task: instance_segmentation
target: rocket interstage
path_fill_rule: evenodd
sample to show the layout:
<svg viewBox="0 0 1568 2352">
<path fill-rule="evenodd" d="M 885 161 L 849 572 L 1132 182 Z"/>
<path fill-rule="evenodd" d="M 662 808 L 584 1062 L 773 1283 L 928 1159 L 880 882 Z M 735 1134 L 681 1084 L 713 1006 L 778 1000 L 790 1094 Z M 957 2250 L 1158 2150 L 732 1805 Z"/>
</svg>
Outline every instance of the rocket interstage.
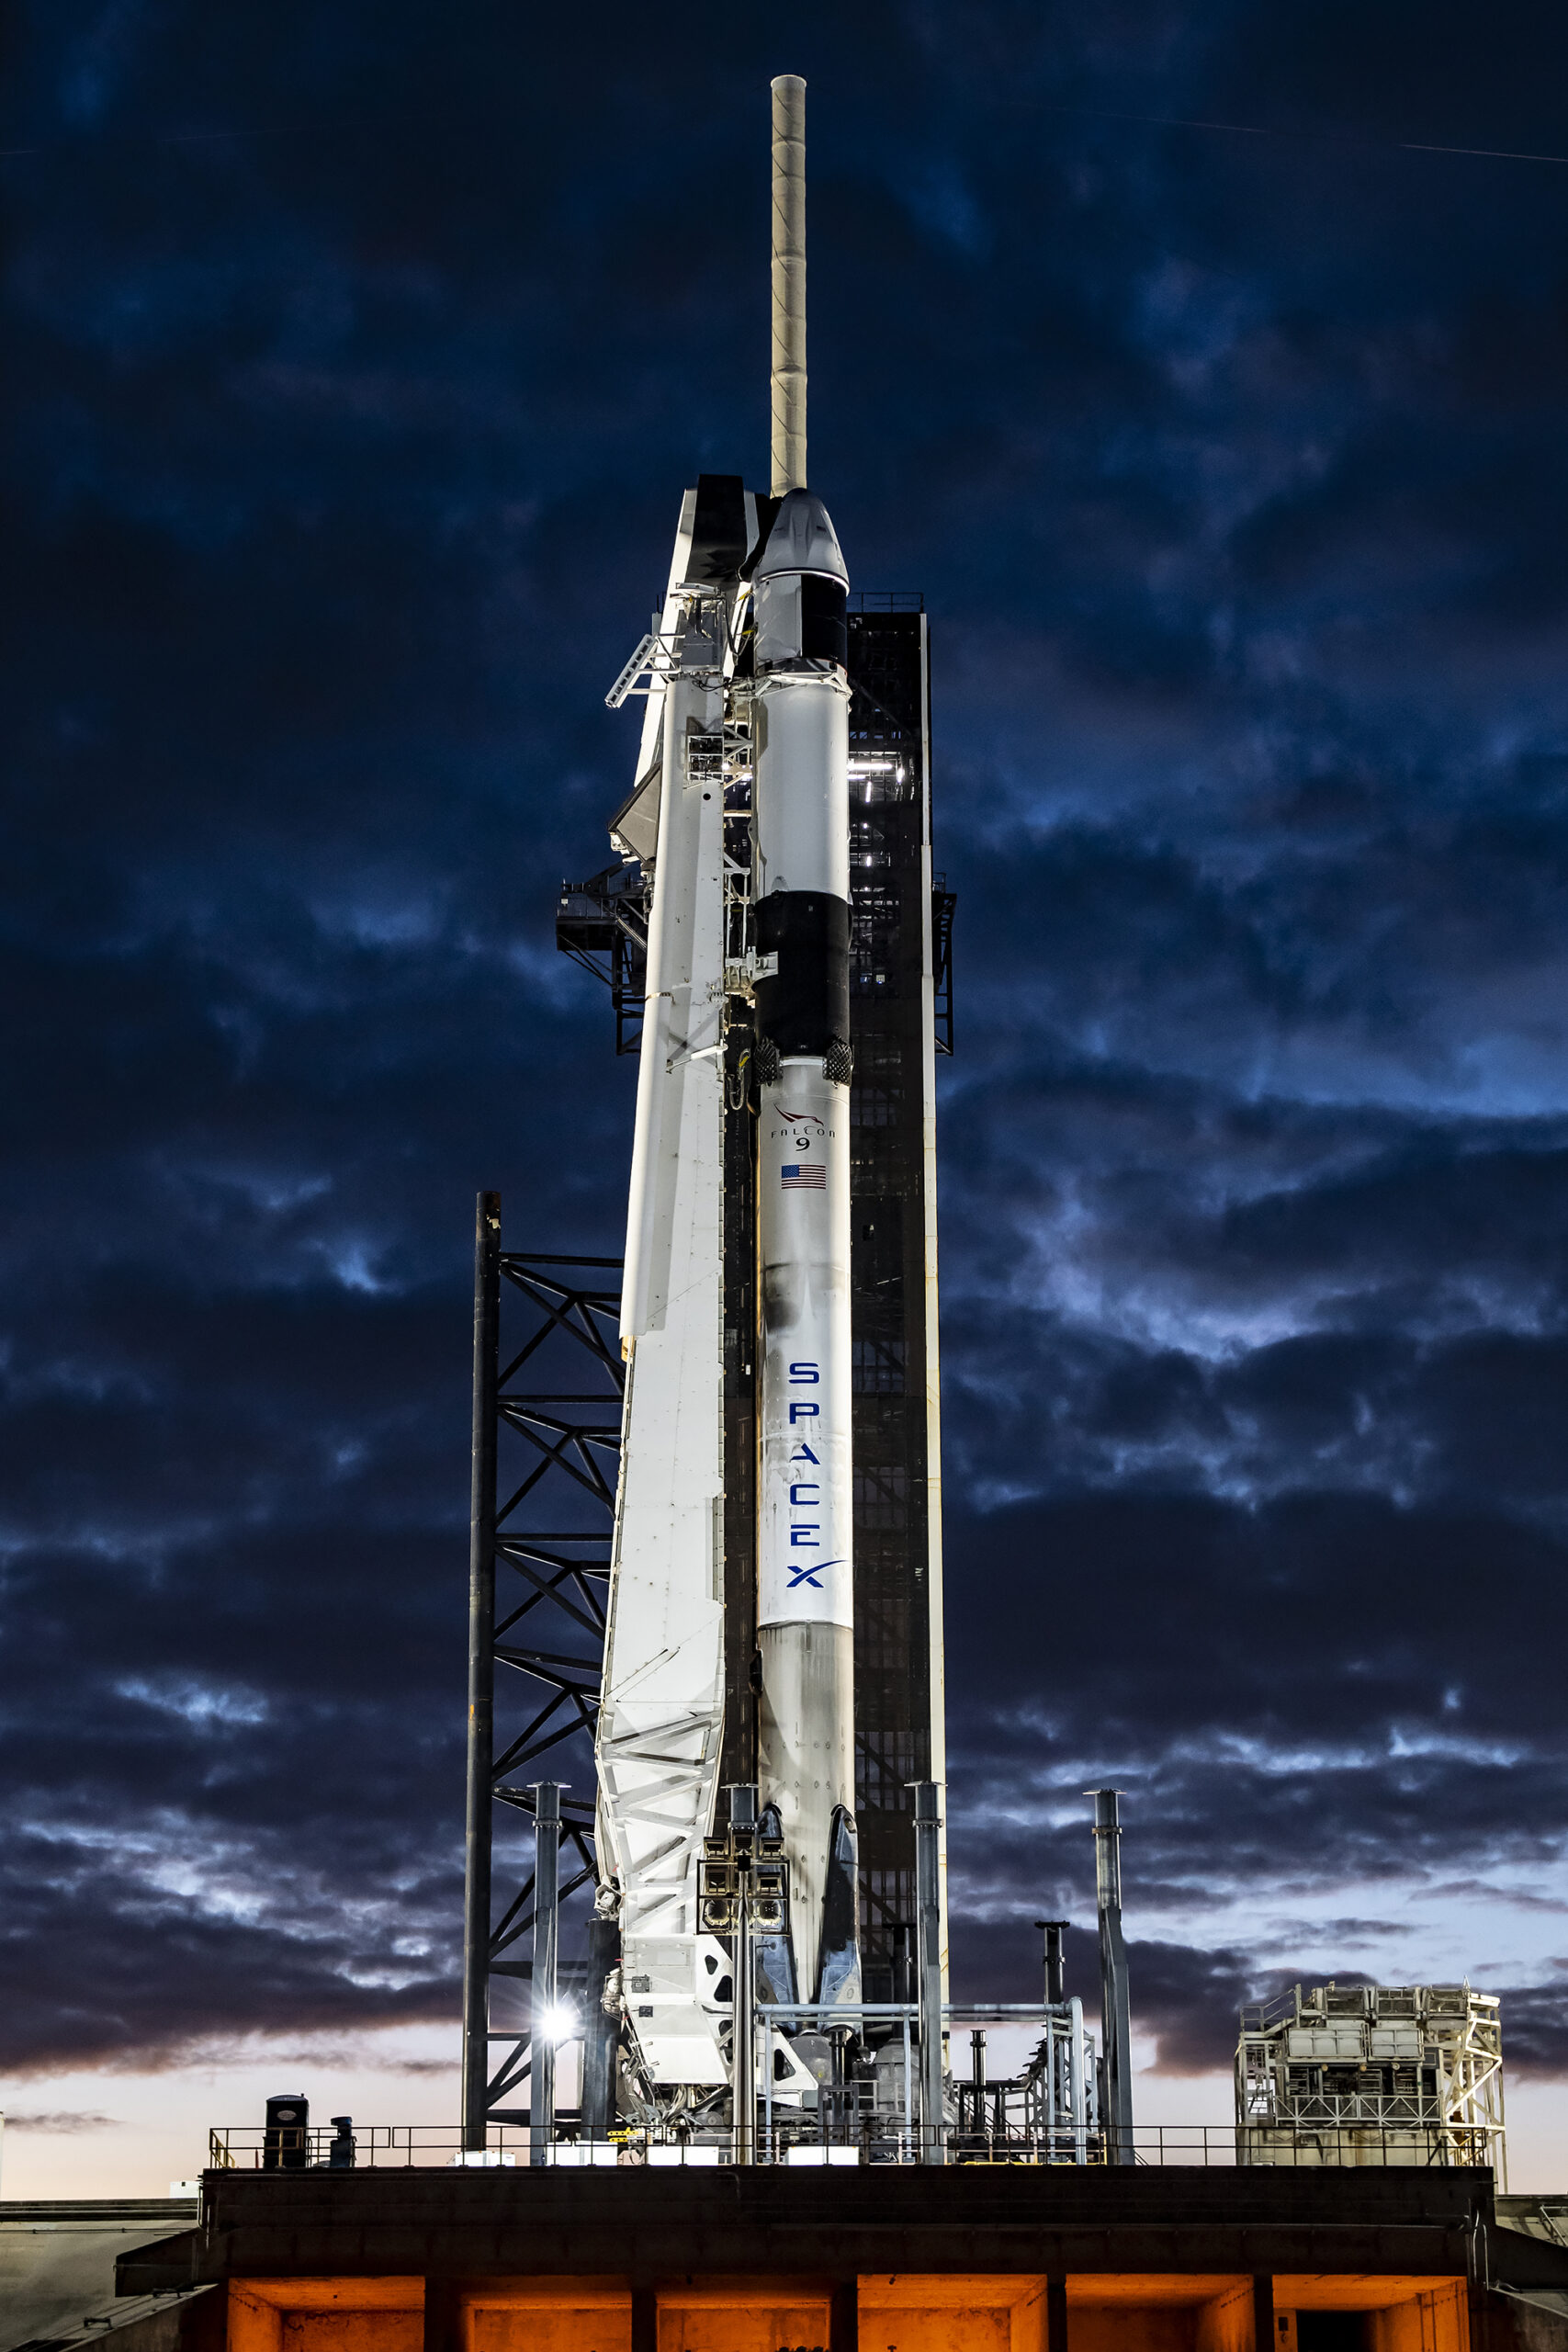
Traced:
<svg viewBox="0 0 1568 2352">
<path fill-rule="evenodd" d="M 757 1617 L 761 1675 L 757 1770 L 762 1803 L 776 1808 L 791 1868 L 795 1965 L 802 1997 L 855 2002 L 860 1996 L 855 1890 L 850 1158 L 848 684 L 844 665 L 848 574 L 827 511 L 813 492 L 795 488 L 784 498 L 754 575 L 754 935 L 760 975 L 754 990 L 759 1097 L 757 1186 L 761 1335 L 759 1392 L 760 1475 L 757 1542 Z"/>
</svg>

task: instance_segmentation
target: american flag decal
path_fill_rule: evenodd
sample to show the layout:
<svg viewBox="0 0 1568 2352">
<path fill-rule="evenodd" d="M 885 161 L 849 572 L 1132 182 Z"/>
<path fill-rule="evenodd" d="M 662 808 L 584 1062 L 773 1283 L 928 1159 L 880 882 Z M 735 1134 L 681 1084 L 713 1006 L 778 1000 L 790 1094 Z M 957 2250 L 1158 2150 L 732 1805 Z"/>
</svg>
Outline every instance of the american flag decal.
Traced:
<svg viewBox="0 0 1568 2352">
<path fill-rule="evenodd" d="M 819 1162 L 784 1166 L 781 1170 L 781 1184 L 783 1189 L 805 1189 L 826 1190 L 826 1163 Z"/>
</svg>

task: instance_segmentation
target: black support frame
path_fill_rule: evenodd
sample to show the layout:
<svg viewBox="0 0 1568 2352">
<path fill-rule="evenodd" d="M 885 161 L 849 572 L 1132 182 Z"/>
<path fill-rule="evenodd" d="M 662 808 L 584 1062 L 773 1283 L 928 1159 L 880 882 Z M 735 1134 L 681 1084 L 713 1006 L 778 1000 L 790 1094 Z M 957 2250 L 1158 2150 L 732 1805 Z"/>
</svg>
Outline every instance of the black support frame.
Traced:
<svg viewBox="0 0 1568 2352">
<path fill-rule="evenodd" d="M 526 1869 L 496 1916 L 494 1850 L 497 1804 L 531 1817 L 536 1808 L 532 1777 L 579 1782 L 560 1799 L 561 1902 L 595 1880 L 592 1740 L 598 1708 L 624 1391 L 618 1336 L 620 1259 L 507 1252 L 502 1248 L 501 1195 L 481 1193 L 476 1212 L 464 1974 L 463 2139 L 466 2149 L 483 2149 L 490 2122 L 525 2120 L 527 2111 L 509 2104 L 530 2075 L 529 2030 L 491 2024 L 495 1981 L 530 1979 L 533 1968 L 520 1950 L 534 1923 L 534 1872 Z M 562 1367 L 586 1359 L 600 1377 L 593 1389 L 563 1385 Z M 520 1718 L 497 1739 L 497 1665 L 504 1668 L 502 1716 Z M 522 1597 L 498 1604 L 498 1572 L 521 1579 Z M 519 1380 L 552 1377 L 556 1385 L 522 1389 Z M 503 1458 L 501 1440 L 508 1430 L 519 1442 Z M 589 1523 L 564 1527 L 550 1522 L 577 1516 Z"/>
<path fill-rule="evenodd" d="M 852 791 L 851 1093 L 855 1472 L 856 1745 L 862 1928 L 868 1998 L 891 1998 L 897 1942 L 916 1914 L 912 1783 L 929 1780 L 941 1749 L 931 1665 L 933 1589 L 941 1543 L 930 1511 L 927 1297 L 926 1022 L 937 1053 L 953 1052 L 952 895 L 931 869 L 927 623 L 919 596 L 867 596 L 852 599 L 848 624 L 852 758 L 886 760 L 882 784 Z M 481 2148 L 489 2120 L 523 2120 L 504 2104 L 528 2075 L 528 2037 L 489 2026 L 492 1981 L 529 1974 L 528 1963 L 509 1957 L 533 1923 L 531 1872 L 493 1917 L 492 1850 L 495 1804 L 533 1809 L 523 1770 L 543 1757 L 556 1778 L 576 1744 L 587 1792 L 599 1690 L 624 1385 L 617 1334 L 619 1260 L 509 1255 L 501 1249 L 499 1195 L 480 1195 L 476 1272 L 464 2091 L 464 2144 Z M 725 1136 L 726 1716 L 722 1778 L 748 1783 L 756 1776 L 754 1142 L 744 1017 L 727 1038 Z M 648 897 L 639 871 L 615 868 L 561 891 L 558 944 L 610 986 L 618 1052 L 637 1051 Z M 553 1339 L 581 1342 L 604 1376 L 600 1391 L 520 1392 L 510 1385 Z M 563 1898 L 594 1877 L 592 1797 L 574 1790 L 562 1800 L 562 1834 L 579 1866 L 562 1880 Z M 525 1678 L 536 1702 L 498 1756 L 494 1725 L 497 1663 Z M 566 1533 L 527 1524 L 547 1485 L 601 1520 Z M 539 1318 L 502 1370 L 500 1307 L 510 1288 Z M 523 1476 L 498 1500 L 499 1436 L 507 1430 L 531 1449 Z M 497 1620 L 497 1565 L 522 1576 L 525 1598 Z M 749 864 L 749 800 L 737 796 L 730 854 Z"/>
<path fill-rule="evenodd" d="M 932 1591 L 941 1543 L 931 1516 L 927 1363 L 937 1335 L 927 1330 L 926 973 L 931 973 L 936 1051 L 952 1050 L 951 946 L 954 897 L 931 876 L 928 631 L 922 599 L 913 594 L 852 597 L 849 620 L 851 802 L 852 1302 L 853 1349 L 856 1813 L 860 1835 L 861 1925 L 867 1998 L 893 1998 L 897 1930 L 917 1918 L 913 1784 L 929 1781 L 941 1750 L 931 1670 Z"/>
</svg>

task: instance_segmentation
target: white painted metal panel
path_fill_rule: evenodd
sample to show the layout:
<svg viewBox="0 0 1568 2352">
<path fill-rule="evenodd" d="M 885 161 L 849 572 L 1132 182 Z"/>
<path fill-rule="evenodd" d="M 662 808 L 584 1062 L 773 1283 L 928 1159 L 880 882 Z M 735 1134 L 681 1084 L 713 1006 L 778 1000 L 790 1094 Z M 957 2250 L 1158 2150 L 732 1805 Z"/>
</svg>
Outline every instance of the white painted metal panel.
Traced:
<svg viewBox="0 0 1568 2352">
<path fill-rule="evenodd" d="M 722 693 L 710 669 L 675 676 L 663 691 L 662 773 L 622 1311 L 627 1384 L 597 1753 L 602 1865 L 622 1886 L 623 1975 L 628 2009 L 649 2070 L 662 2082 L 716 2083 L 726 2078 L 716 2018 L 700 2006 L 696 1865 L 713 1815 L 723 1710 L 722 1504 L 722 1223 L 723 804 L 717 785 L 690 773 L 687 744 L 722 726 Z M 689 547 L 690 496 L 682 532 Z"/>
</svg>

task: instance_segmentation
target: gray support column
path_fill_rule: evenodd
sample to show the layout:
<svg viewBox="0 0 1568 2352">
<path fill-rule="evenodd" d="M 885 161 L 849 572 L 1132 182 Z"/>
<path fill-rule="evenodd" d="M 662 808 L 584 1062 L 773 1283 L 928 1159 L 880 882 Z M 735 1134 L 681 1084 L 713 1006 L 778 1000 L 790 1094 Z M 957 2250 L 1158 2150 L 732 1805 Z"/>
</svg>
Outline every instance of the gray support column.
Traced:
<svg viewBox="0 0 1568 2352">
<path fill-rule="evenodd" d="M 1275 2335 L 1273 2278 L 1271 2275 L 1255 2275 L 1252 2279 L 1254 2330 L 1254 2352 L 1272 2352 Z"/>
<path fill-rule="evenodd" d="M 558 1928 L 559 1784 L 545 1781 L 536 1784 L 536 1853 L 530 2064 L 530 2164 L 549 2164 L 554 2140 L 555 2047 L 553 2040 L 557 2002 Z"/>
<path fill-rule="evenodd" d="M 476 1206 L 471 1457 L 463 2035 L 462 2136 L 464 2149 L 485 2148 L 489 2073 L 489 1972 L 491 1934 L 495 1587 L 495 1482 L 502 1196 L 497 1193 L 480 1193 Z"/>
<path fill-rule="evenodd" d="M 758 1816 L 756 1786 L 734 1783 L 729 1788 L 730 1821 L 737 1870 L 737 1896 L 733 1959 L 733 2030 L 732 2108 L 734 2159 L 739 2166 L 755 2162 L 756 2092 L 755 2071 L 755 1979 L 751 1935 L 751 1860 Z"/>
<path fill-rule="evenodd" d="M 1066 1921 L 1037 1921 L 1034 1926 L 1043 1933 L 1043 1966 L 1045 2002 L 1051 2007 L 1065 2001 L 1065 1935 L 1069 1923 Z"/>
<path fill-rule="evenodd" d="M 615 2066 L 620 2033 L 620 2018 L 605 2012 L 603 1997 L 605 1981 L 619 1957 L 620 1933 L 617 1919 L 596 1912 L 588 1928 L 589 1967 L 583 2026 L 583 2064 L 581 2103 L 582 2137 L 591 2141 L 607 2142 L 615 2119 Z"/>
<path fill-rule="evenodd" d="M 464 2301 L 461 2280 L 443 2275 L 430 2275 L 424 2279 L 423 2352 L 465 2352 Z"/>
<path fill-rule="evenodd" d="M 1126 1954 L 1122 1932 L 1118 1792 L 1106 1790 L 1091 1792 L 1095 1802 L 1096 1871 L 1102 1989 L 1102 2042 L 1106 2109 L 1101 2119 L 1110 2163 L 1131 2165 L 1135 2162 L 1130 2052 L 1130 2007 Z"/>
<path fill-rule="evenodd" d="M 630 2352 L 659 2352 L 658 2336 L 658 2296 L 655 2288 L 633 2283 L 631 2295 Z"/>
<path fill-rule="evenodd" d="M 858 2277 L 834 2282 L 830 2296 L 829 2352 L 858 2352 L 859 2342 L 858 2295 Z"/>
<path fill-rule="evenodd" d="M 942 2024 L 939 1843 L 941 1826 L 936 1783 L 926 1781 L 915 1783 L 916 1883 L 919 2031 L 921 2161 L 938 2165 L 945 2163 L 943 2102 Z"/>
<path fill-rule="evenodd" d="M 1048 2276 L 1046 2285 L 1046 2340 L 1045 2352 L 1067 2352 L 1067 2319 L 1066 2283 L 1065 2276 Z"/>
</svg>

